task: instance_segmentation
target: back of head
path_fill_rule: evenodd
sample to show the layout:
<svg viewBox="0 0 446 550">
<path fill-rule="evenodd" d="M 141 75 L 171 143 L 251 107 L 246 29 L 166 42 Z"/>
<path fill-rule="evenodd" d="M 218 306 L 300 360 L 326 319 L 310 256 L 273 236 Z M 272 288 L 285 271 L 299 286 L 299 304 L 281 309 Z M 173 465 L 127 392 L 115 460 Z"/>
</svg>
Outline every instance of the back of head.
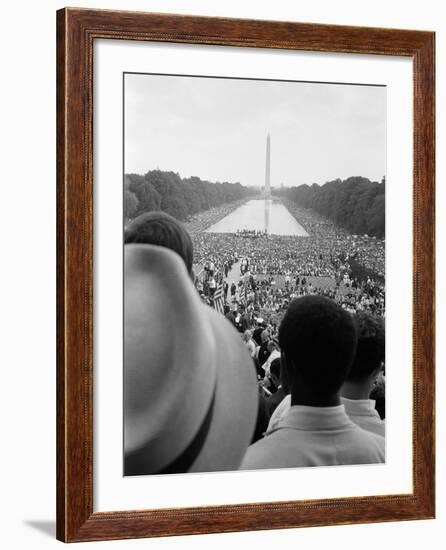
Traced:
<svg viewBox="0 0 446 550">
<path fill-rule="evenodd" d="M 299 375 L 311 391 L 318 395 L 323 399 L 337 393 L 351 368 L 355 353 L 357 337 L 356 326 L 352 316 L 333 301 L 325 297 L 308 295 L 292 301 L 282 321 L 279 331 L 279 340 L 281 349 L 286 361 L 286 372 L 292 388 L 294 378 Z"/>
<path fill-rule="evenodd" d="M 351 369 L 348 376 L 348 380 L 355 381 L 361 380 L 369 377 L 381 368 L 382 363 L 385 359 L 385 325 L 383 319 L 364 312 L 358 312 L 355 316 L 358 332 L 358 340 L 355 358 Z"/>
<path fill-rule="evenodd" d="M 190 235 L 180 222 L 165 212 L 161 212 L 156 211 L 142 214 L 133 220 L 125 230 L 124 239 L 125 244 L 133 243 L 138 244 L 150 244 L 164 247 L 172 250 L 181 256 L 186 265 L 188 272 L 192 275 L 193 257 L 193 245 Z"/>
</svg>

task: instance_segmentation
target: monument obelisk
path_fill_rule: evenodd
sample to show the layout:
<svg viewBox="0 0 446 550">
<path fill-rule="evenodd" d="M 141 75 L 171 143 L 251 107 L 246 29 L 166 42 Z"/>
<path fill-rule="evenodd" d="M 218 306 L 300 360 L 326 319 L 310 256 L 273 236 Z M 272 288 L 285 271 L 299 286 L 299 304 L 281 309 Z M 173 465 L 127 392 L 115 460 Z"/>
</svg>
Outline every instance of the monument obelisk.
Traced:
<svg viewBox="0 0 446 550">
<path fill-rule="evenodd" d="M 266 198 L 270 198 L 271 194 L 270 185 L 270 136 L 269 132 L 267 136 L 266 153 L 266 158 L 265 179 L 265 186 L 264 190 Z"/>
</svg>

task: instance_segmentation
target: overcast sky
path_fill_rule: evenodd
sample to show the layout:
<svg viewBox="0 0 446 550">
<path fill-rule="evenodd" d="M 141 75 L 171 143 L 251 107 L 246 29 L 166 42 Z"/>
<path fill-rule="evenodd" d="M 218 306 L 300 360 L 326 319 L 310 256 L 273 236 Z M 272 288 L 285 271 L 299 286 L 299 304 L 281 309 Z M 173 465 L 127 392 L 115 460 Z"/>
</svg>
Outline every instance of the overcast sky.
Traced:
<svg viewBox="0 0 446 550">
<path fill-rule="evenodd" d="M 244 185 L 263 185 L 265 176 L 265 157 L 267 132 L 271 135 L 271 186 L 322 183 L 338 178 L 344 179 L 350 176 L 363 176 L 379 182 L 385 173 L 385 87 L 308 83 L 126 74 L 125 79 L 125 172 L 142 174 L 156 168 L 177 172 L 183 177 L 195 176 L 212 181 L 240 182 Z"/>
</svg>

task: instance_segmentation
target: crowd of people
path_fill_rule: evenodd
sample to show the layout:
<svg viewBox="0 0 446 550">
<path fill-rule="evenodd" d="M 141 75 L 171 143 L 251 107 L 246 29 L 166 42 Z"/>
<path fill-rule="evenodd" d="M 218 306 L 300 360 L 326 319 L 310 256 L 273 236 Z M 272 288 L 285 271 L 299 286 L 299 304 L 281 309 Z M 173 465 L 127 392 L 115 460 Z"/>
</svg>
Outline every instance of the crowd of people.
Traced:
<svg viewBox="0 0 446 550">
<path fill-rule="evenodd" d="M 205 301 L 212 305 L 213 290 L 221 284 L 224 289 L 225 304 L 228 308 L 234 300 L 261 310 L 263 315 L 276 314 L 285 309 L 293 298 L 306 295 L 324 295 L 334 300 L 350 312 L 366 311 L 385 317 L 385 242 L 372 237 L 351 235 L 319 215 L 297 206 L 291 202 L 285 202 L 286 206 L 306 230 L 309 236 L 279 236 L 256 231 L 240 230 L 233 234 L 225 233 L 196 232 L 193 236 L 195 266 L 197 277 L 197 286 Z M 239 265 L 236 280 L 227 281 L 228 275 L 235 264 Z M 209 216 L 208 225 L 214 223 Z"/>
<path fill-rule="evenodd" d="M 351 254 L 365 253 L 370 244 L 343 246 L 348 239 L 329 224 L 305 211 L 299 219 L 313 237 L 295 238 L 295 246 L 288 240 L 265 235 L 257 238 L 199 233 L 191 236 L 178 221 L 162 212 L 152 212 L 135 218 L 125 230 L 124 459 L 126 475 L 353 464 L 371 464 L 385 461 L 385 370 L 384 288 L 377 291 L 373 280 L 346 282 Z M 211 307 L 218 291 L 224 316 Z M 239 277 L 229 284 L 227 278 L 236 268 Z M 262 273 L 264 257 L 271 253 L 274 259 L 266 259 L 266 272 Z M 231 248 L 234 238 L 242 242 L 241 248 Z M 311 238 L 321 246 L 317 251 L 310 247 Z M 335 283 L 317 286 L 322 277 Z M 283 284 L 276 285 L 276 274 L 283 276 Z M 197 278 L 197 262 L 204 267 Z M 263 244 L 263 258 L 257 244 Z M 375 261 L 370 253 L 370 266 Z"/>
<path fill-rule="evenodd" d="M 266 229 L 262 230 L 258 230 L 252 229 L 252 230 L 244 228 L 245 229 L 240 229 L 236 230 L 235 235 L 236 237 L 249 238 L 264 238 L 268 236 L 268 232 Z"/>
</svg>

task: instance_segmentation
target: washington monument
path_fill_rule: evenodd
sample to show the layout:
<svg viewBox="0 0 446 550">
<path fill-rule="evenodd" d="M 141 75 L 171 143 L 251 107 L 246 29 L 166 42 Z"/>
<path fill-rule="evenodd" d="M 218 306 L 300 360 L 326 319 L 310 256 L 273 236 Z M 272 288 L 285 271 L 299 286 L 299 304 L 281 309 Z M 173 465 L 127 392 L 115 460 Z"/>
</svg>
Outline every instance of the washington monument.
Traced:
<svg viewBox="0 0 446 550">
<path fill-rule="evenodd" d="M 264 193 L 265 197 L 270 198 L 271 194 L 270 185 L 270 136 L 269 132 L 267 136 L 266 153 L 266 158 L 265 179 L 265 184 Z"/>
</svg>

